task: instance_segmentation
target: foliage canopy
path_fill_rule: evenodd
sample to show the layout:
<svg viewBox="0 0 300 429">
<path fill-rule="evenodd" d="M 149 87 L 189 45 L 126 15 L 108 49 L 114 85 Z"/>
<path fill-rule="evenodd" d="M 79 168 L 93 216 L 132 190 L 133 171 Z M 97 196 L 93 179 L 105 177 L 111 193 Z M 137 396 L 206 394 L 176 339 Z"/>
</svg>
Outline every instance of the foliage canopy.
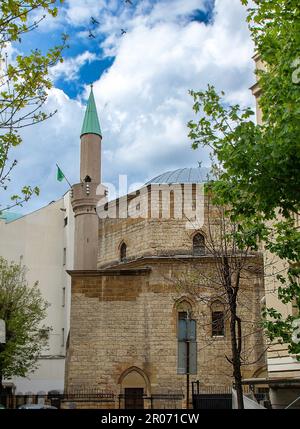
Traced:
<svg viewBox="0 0 300 429">
<path fill-rule="evenodd" d="M 285 303 L 292 302 L 296 311 L 285 319 L 275 308 L 266 309 L 264 313 L 266 320 L 265 324 L 270 340 L 276 338 L 289 344 L 290 353 L 300 354 L 300 343 L 295 342 L 293 323 L 299 317 L 300 305 L 299 265 L 300 259 L 300 237 L 298 216 L 300 212 L 300 25 L 300 3 L 295 0 L 270 0 L 266 1 L 255 1 L 255 6 L 248 9 L 248 21 L 251 35 L 257 49 L 256 53 L 263 65 L 262 69 L 257 71 L 259 94 L 259 106 L 262 112 L 262 124 L 256 124 L 253 117 L 254 113 L 251 109 L 226 103 L 224 91 L 220 95 L 211 84 L 206 91 L 190 91 L 194 101 L 193 109 L 198 118 L 188 123 L 193 148 L 209 146 L 214 163 L 218 165 L 218 180 L 212 185 L 217 202 L 231 206 L 230 217 L 241 224 L 240 235 L 242 241 L 252 239 L 253 249 L 257 248 L 257 242 L 264 242 L 267 249 L 285 261 L 289 267 L 286 274 L 278 273 L 277 277 L 281 284 L 279 291 L 279 299 Z M 241 0 L 242 4 L 248 5 L 248 0 Z"/>
<path fill-rule="evenodd" d="M 44 347 L 47 345 L 49 333 L 49 327 L 40 325 L 46 315 L 46 310 L 49 305 L 43 298 L 36 282 L 31 288 L 26 281 L 26 268 L 16 263 L 8 263 L 4 258 L 0 257 L 0 319 L 4 319 L 6 326 L 6 344 L 0 344 L 0 388 L 3 377 L 10 378 L 13 376 L 24 376 L 29 372 L 33 371 L 37 366 L 37 361 Z"/>
</svg>

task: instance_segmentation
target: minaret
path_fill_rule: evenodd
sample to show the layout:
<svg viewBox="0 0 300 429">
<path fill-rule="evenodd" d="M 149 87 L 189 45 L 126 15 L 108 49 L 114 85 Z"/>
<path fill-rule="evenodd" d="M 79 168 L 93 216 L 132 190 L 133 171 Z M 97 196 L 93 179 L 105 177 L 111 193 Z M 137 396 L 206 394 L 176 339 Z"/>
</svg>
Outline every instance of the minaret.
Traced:
<svg viewBox="0 0 300 429">
<path fill-rule="evenodd" d="M 101 181 L 101 144 L 102 136 L 95 103 L 92 86 L 91 89 L 80 136 L 81 140 L 80 149 L 80 183 L 73 185 L 72 190 L 72 197 L 71 201 L 74 213 L 75 221 L 74 254 L 74 270 L 97 270 L 98 241 L 98 231 L 99 227 L 98 216 L 96 212 L 96 206 L 97 202 L 102 196 L 96 194 L 97 188 Z"/>
</svg>

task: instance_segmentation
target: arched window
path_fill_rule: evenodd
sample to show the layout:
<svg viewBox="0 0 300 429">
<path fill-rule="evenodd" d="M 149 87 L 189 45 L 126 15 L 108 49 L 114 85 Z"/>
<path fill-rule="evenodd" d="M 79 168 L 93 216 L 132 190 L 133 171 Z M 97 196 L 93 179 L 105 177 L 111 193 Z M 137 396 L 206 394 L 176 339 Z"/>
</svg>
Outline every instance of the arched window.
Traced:
<svg viewBox="0 0 300 429">
<path fill-rule="evenodd" d="M 205 253 L 205 239 L 203 235 L 200 233 L 198 233 L 194 235 L 193 240 L 193 254 L 196 255 L 204 255 Z"/>
<path fill-rule="evenodd" d="M 212 304 L 211 309 L 212 335 L 213 337 L 220 336 L 224 336 L 225 334 L 225 329 L 224 310 L 224 306 L 222 302 L 218 301 L 217 301 Z"/>
<path fill-rule="evenodd" d="M 123 261 L 124 261 L 126 257 L 127 247 L 125 243 L 123 242 L 120 247 L 120 260 Z"/>
</svg>

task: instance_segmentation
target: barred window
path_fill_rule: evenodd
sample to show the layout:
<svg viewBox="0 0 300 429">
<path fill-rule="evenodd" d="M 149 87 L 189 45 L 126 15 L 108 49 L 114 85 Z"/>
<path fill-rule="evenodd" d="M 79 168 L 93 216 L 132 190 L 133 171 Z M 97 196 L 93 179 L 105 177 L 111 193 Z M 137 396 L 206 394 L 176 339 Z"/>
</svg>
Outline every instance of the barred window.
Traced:
<svg viewBox="0 0 300 429">
<path fill-rule="evenodd" d="M 196 255 L 204 255 L 205 253 L 205 240 L 204 236 L 200 233 L 197 233 L 193 238 L 193 254 Z"/>
<path fill-rule="evenodd" d="M 211 308 L 211 334 L 213 337 L 220 336 L 225 336 L 225 311 L 224 304 L 221 300 L 217 300 L 212 303 Z"/>
</svg>

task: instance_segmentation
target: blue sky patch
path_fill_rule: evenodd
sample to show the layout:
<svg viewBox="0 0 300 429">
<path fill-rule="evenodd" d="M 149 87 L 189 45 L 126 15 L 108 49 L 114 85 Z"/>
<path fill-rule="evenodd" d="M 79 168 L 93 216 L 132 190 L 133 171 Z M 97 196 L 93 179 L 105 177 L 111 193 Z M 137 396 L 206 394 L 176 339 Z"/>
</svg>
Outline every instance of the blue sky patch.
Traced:
<svg viewBox="0 0 300 429">
<path fill-rule="evenodd" d="M 129 184 L 142 183 L 165 171 L 187 167 L 196 167 L 201 160 L 205 168 L 210 162 L 208 155 L 202 147 L 199 151 L 192 151 L 186 124 L 193 118 L 192 100 L 188 93 L 188 89 L 205 90 L 208 82 L 226 93 L 226 103 L 240 103 L 243 107 L 254 106 L 254 99 L 248 88 L 254 83 L 253 45 L 250 39 L 246 16 L 246 8 L 242 6 L 240 1 L 222 0 L 215 2 L 211 0 L 132 0 L 133 5 L 125 4 L 124 0 L 66 0 L 55 19 L 49 18 L 36 30 L 23 37 L 21 44 L 14 44 L 19 52 L 28 53 L 37 47 L 44 53 L 53 46 L 61 43 L 62 32 L 69 35 L 69 48 L 63 52 L 64 61 L 53 70 L 53 88 L 44 107 L 47 112 L 57 111 L 56 115 L 44 122 L 21 130 L 23 143 L 10 154 L 19 161 L 13 173 L 9 189 L 3 198 L 18 192 L 23 185 L 39 186 L 41 190 L 39 197 L 35 197 L 18 211 L 23 213 L 37 209 L 62 196 L 68 188 L 67 184 L 56 181 L 56 163 L 58 163 L 72 184 L 79 181 L 80 135 L 86 102 L 82 98 L 86 96 L 85 86 L 94 82 L 94 94 L 103 133 L 102 156 L 102 178 L 105 183 L 118 184 L 119 175 L 127 175 Z M 99 25 L 92 25 L 91 16 L 99 21 Z M 121 36 L 121 28 L 127 29 L 127 34 Z M 89 38 L 89 28 L 95 36 Z"/>
<path fill-rule="evenodd" d="M 85 63 L 82 67 L 80 67 L 78 79 L 70 80 L 65 79 L 65 77 L 60 78 L 55 82 L 55 86 L 63 91 L 71 98 L 77 99 L 78 94 L 82 92 L 84 85 L 88 85 L 95 82 L 100 79 L 101 75 L 110 68 L 114 61 L 114 57 L 110 57 L 103 60 L 97 60 L 90 62 Z"/>
<path fill-rule="evenodd" d="M 214 11 L 215 1 L 213 0 L 209 0 L 205 2 L 205 9 L 196 9 L 189 17 L 191 21 L 203 22 L 203 23 L 207 24 L 211 24 L 213 21 Z"/>
</svg>

